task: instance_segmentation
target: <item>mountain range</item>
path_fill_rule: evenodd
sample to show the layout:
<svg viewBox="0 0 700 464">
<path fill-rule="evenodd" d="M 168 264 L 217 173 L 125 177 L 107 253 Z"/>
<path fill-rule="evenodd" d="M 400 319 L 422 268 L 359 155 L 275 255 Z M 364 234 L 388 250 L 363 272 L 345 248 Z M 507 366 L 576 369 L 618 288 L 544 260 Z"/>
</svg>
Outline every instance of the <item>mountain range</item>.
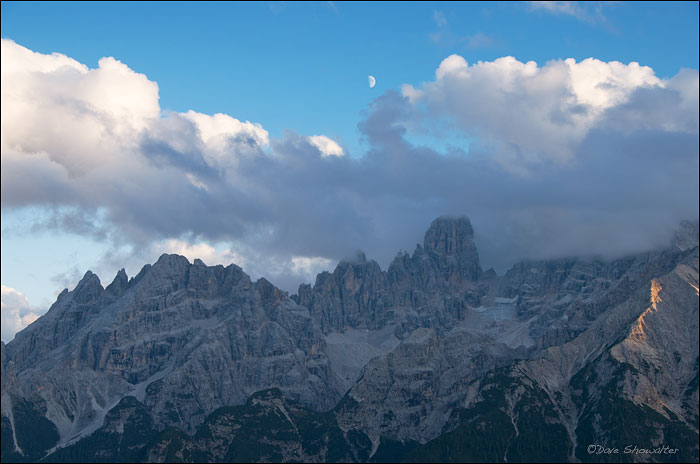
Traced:
<svg viewBox="0 0 700 464">
<path fill-rule="evenodd" d="M 502 276 L 481 267 L 471 224 L 466 217 L 437 217 L 413 253 L 399 252 L 385 271 L 362 253 L 317 276 L 314 285 L 304 284 L 291 296 L 264 278 L 254 281 L 237 266 L 207 266 L 200 260 L 165 254 L 130 279 L 122 269 L 107 286 L 89 270 L 72 291 L 63 290 L 50 310 L 2 346 L 2 462 L 248 462 L 252 461 L 353 462 L 562 462 L 698 462 L 698 349 L 698 222 L 684 221 L 669 247 L 612 260 L 577 258 L 518 262 Z"/>
</svg>

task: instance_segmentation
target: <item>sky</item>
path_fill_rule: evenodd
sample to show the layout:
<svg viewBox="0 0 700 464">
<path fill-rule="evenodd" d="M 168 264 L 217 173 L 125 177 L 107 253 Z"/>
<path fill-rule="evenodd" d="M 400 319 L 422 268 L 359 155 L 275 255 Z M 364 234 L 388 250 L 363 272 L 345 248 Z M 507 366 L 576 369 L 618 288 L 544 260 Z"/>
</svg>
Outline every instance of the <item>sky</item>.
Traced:
<svg viewBox="0 0 700 464">
<path fill-rule="evenodd" d="M 698 2 L 455 2 L 177 3 L 2 2 L 2 340 L 8 342 L 18 331 L 47 310 L 63 287 L 72 289 L 89 268 L 107 285 L 121 267 L 131 276 L 166 252 L 201 258 L 207 265 L 237 263 L 255 279 L 263 276 L 290 292 L 360 249 L 385 269 L 399 250 L 412 252 L 433 218 L 445 214 L 470 216 L 483 267 L 503 272 L 517 260 L 577 256 L 607 259 L 667 245 L 681 219 L 698 219 Z"/>
</svg>

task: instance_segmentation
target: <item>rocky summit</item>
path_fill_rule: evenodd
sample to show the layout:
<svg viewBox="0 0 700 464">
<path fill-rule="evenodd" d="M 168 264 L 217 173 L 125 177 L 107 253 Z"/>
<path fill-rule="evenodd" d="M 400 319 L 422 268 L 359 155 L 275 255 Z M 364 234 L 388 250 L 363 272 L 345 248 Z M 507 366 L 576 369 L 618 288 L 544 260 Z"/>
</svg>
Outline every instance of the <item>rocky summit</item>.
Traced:
<svg viewBox="0 0 700 464">
<path fill-rule="evenodd" d="M 472 226 L 467 218 L 436 218 L 413 253 L 400 252 L 385 271 L 362 254 L 318 275 L 314 285 L 302 285 L 292 297 L 263 278 L 253 282 L 238 265 L 210 266 L 175 255 L 164 255 L 130 279 L 122 269 L 106 287 L 90 270 L 72 291 L 64 290 L 47 313 L 2 346 L 2 462 L 200 462 L 235 461 L 372 462 L 548 462 L 671 462 L 698 461 L 698 223 L 684 222 L 669 247 L 609 261 L 574 258 L 519 262 L 502 276 L 481 269 Z"/>
</svg>

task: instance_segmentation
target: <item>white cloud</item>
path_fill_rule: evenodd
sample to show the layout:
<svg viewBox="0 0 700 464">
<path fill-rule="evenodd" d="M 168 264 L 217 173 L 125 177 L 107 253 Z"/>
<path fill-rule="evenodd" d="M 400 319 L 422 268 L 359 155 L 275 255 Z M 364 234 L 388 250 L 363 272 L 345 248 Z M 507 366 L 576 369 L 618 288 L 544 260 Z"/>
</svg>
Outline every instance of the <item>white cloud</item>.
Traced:
<svg viewBox="0 0 700 464">
<path fill-rule="evenodd" d="M 524 63 L 512 57 L 503 57 L 490 62 L 478 62 L 470 66 L 462 56 L 453 54 L 443 60 L 435 72 L 435 80 L 425 84 L 419 89 L 405 85 L 401 91 L 414 103 L 427 103 L 428 117 L 451 116 L 459 129 L 476 138 L 498 156 L 501 163 L 513 171 L 526 171 L 542 162 L 566 164 L 572 160 L 579 144 L 609 109 L 625 104 L 635 92 L 641 89 L 662 89 L 673 84 L 657 78 L 652 68 L 635 63 L 605 62 L 592 58 L 577 62 L 573 59 L 551 61 L 542 66 L 532 61 Z M 684 78 L 685 103 L 697 107 L 697 99 L 692 93 L 698 86 L 691 78 Z M 674 121 L 686 124 L 686 115 L 679 114 Z"/>
<path fill-rule="evenodd" d="M 203 152 L 208 162 L 222 167 L 235 166 L 236 155 L 257 154 L 257 148 L 269 146 L 269 134 L 259 123 L 243 122 L 226 114 L 218 113 L 212 116 L 190 110 L 181 115 L 186 119 L 194 123 L 198 131 L 203 147 Z"/>
<path fill-rule="evenodd" d="M 243 123 L 237 119 L 225 114 L 219 113 L 212 116 L 190 110 L 183 115 L 196 123 L 201 135 L 202 140 L 205 144 L 222 149 L 226 148 L 225 140 L 232 137 L 243 136 L 249 137 L 257 144 L 263 146 L 268 145 L 269 141 L 268 132 L 258 123 L 252 123 L 248 121 Z"/>
<path fill-rule="evenodd" d="M 312 277 L 323 271 L 331 268 L 333 261 L 329 259 L 321 257 L 313 257 L 295 256 L 291 258 L 291 270 L 296 274 Z"/>
<path fill-rule="evenodd" d="M 192 244 L 182 240 L 172 239 L 154 245 L 154 257 L 164 253 L 173 254 L 177 254 L 187 257 L 191 262 L 198 258 L 210 266 L 219 265 L 228 265 L 234 263 L 242 267 L 247 264 L 247 260 L 232 250 L 230 249 L 222 249 L 218 250 L 207 243 L 203 242 Z"/>
<path fill-rule="evenodd" d="M 7 39 L 2 39 L 2 151 L 24 156 L 45 157 L 48 161 L 60 165 L 70 175 L 81 175 L 105 165 L 123 162 L 121 152 L 135 146 L 137 134 L 159 116 L 158 86 L 143 75 L 135 72 L 114 58 L 101 58 L 97 69 L 90 69 L 72 59 L 60 54 L 45 55 L 34 52 Z"/>
<path fill-rule="evenodd" d="M 200 189 L 207 191 L 209 191 L 209 190 L 208 186 L 195 175 L 191 173 L 187 173 L 186 176 L 192 185 Z"/>
<path fill-rule="evenodd" d="M 339 157 L 344 155 L 343 149 L 335 141 L 328 137 L 324 135 L 316 135 L 308 137 L 309 142 L 319 150 L 324 157 L 329 156 L 339 156 Z"/>
<path fill-rule="evenodd" d="M 241 156 L 256 154 L 269 143 L 268 132 L 258 123 L 244 122 L 225 114 L 208 115 L 191 111 L 184 113 L 161 112 L 157 84 L 114 58 L 106 57 L 99 60 L 97 68 L 92 69 L 64 55 L 56 53 L 49 55 L 34 52 L 8 39 L 2 39 L 2 95 L 1 130 L 3 206 L 10 204 L 21 205 L 43 196 L 46 203 L 69 202 L 95 207 L 106 200 L 100 196 L 141 188 L 157 173 L 159 181 L 186 182 L 199 189 L 209 183 L 202 177 L 203 171 L 224 173 L 235 168 Z M 44 191 L 26 182 L 41 179 L 40 185 L 51 189 Z M 164 164 L 186 169 L 163 170 Z"/>
<path fill-rule="evenodd" d="M 457 76 L 467 77 L 468 67 L 467 61 L 461 56 L 456 54 L 453 54 L 444 59 L 443 59 L 435 73 L 437 79 L 440 80 L 451 74 Z"/>
<path fill-rule="evenodd" d="M 405 97 L 407 97 L 412 104 L 416 103 L 424 94 L 423 90 L 416 89 L 413 85 L 409 84 L 403 84 L 401 88 L 401 94 Z"/>
<path fill-rule="evenodd" d="M 239 266 L 254 279 L 264 277 L 273 280 L 275 284 L 291 292 L 295 292 L 299 281 L 313 282 L 318 273 L 331 269 L 337 263 L 330 259 L 318 256 L 280 255 L 268 254 L 258 251 L 247 245 L 239 242 L 226 245 L 220 244 L 216 247 L 206 242 L 191 243 L 185 240 L 170 239 L 153 245 L 150 255 L 146 259 L 152 262 L 163 253 L 172 253 L 184 256 L 192 262 L 197 258 L 201 259 L 204 263 L 210 266 L 235 264 Z"/>
<path fill-rule="evenodd" d="M 10 287 L 3 285 L 1 287 L 1 301 L 0 305 L 1 321 L 1 333 L 2 341 L 7 343 L 13 339 L 15 334 L 36 320 L 39 316 L 35 310 L 31 308 L 27 299 L 24 294 Z"/>
</svg>

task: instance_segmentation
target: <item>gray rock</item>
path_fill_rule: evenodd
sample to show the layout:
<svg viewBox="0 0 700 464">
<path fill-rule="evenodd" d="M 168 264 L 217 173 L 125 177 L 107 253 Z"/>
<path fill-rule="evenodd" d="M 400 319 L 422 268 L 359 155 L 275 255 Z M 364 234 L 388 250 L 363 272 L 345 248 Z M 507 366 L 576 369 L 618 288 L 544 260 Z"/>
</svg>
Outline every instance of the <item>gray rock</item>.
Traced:
<svg viewBox="0 0 700 464">
<path fill-rule="evenodd" d="M 569 438 L 561 449 L 572 460 L 581 458 L 579 437 L 614 439 L 602 405 L 607 401 L 634 405 L 657 430 L 679 430 L 682 437 L 698 433 L 698 272 L 697 223 L 683 223 L 673 247 L 610 261 L 575 258 L 517 263 L 503 276 L 481 270 L 469 219 L 442 217 L 435 220 L 413 254 L 399 252 L 386 271 L 363 254 L 317 276 L 315 285 L 302 285 L 292 298 L 264 278 L 254 282 L 237 266 L 210 266 L 175 255 L 165 255 L 130 280 L 122 269 L 106 289 L 89 270 L 73 291 L 63 291 L 47 313 L 2 347 L 2 403 L 3 433 L 16 434 L 13 412 L 20 404 L 51 421 L 60 436 L 57 448 L 67 447 L 98 431 L 113 440 L 124 420 L 115 418 L 128 402 L 131 417 L 147 417 L 155 432 L 171 426 L 191 435 L 217 407 L 245 404 L 254 392 L 275 387 L 297 407 L 272 397 L 264 413 L 278 409 L 303 416 L 300 407 L 327 412 L 324 418 L 337 426 L 349 450 L 344 459 L 361 459 L 350 436 L 369 437 L 373 454 L 384 439 L 424 444 L 460 429 L 500 392 L 503 412 L 513 424 L 512 459 L 525 459 L 517 437 L 523 420 L 539 420 L 530 411 L 542 409 L 541 419 Z M 310 454 L 284 439 L 278 443 L 281 454 L 295 459 L 324 460 L 329 454 Z M 182 452 L 206 452 L 209 442 L 184 437 Z M 226 421 L 216 442 L 218 457 L 225 456 Z M 164 443 L 149 450 L 153 459 L 163 459 Z"/>
</svg>

